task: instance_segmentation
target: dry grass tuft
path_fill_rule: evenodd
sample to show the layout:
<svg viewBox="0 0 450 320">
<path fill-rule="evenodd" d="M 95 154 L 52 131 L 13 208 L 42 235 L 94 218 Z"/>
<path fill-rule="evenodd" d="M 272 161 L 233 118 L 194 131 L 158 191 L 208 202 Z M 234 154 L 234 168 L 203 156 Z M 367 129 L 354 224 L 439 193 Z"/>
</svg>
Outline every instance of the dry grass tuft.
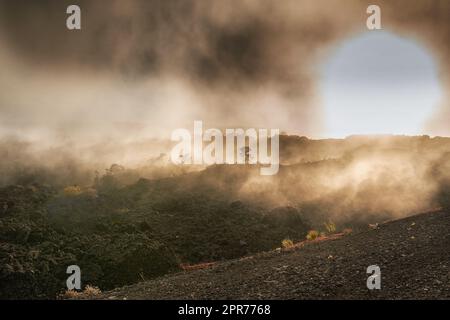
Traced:
<svg viewBox="0 0 450 320">
<path fill-rule="evenodd" d="M 97 287 L 89 285 L 87 285 L 83 291 L 69 290 L 67 290 L 63 293 L 58 296 L 59 299 L 64 299 L 62 300 L 69 299 L 90 298 L 97 296 L 101 294 L 101 290 Z"/>
<path fill-rule="evenodd" d="M 313 240 L 317 239 L 320 235 L 320 233 L 316 230 L 310 230 L 307 235 L 306 238 L 308 240 Z"/>
<path fill-rule="evenodd" d="M 284 239 L 282 242 L 282 248 L 286 249 L 293 248 L 294 246 L 294 244 L 292 240 L 288 239 Z"/>
</svg>

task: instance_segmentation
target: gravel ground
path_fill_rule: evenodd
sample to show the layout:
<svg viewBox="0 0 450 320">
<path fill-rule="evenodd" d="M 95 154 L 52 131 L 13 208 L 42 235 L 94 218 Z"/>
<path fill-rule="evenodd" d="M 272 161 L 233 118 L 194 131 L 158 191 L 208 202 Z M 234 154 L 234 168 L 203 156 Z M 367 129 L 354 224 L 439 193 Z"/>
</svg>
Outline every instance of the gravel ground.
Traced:
<svg viewBox="0 0 450 320">
<path fill-rule="evenodd" d="M 443 211 L 432 212 L 382 224 L 377 228 L 331 240 L 307 244 L 303 247 L 288 251 L 274 251 L 240 259 L 221 263 L 209 269 L 190 271 L 168 276 L 103 293 L 99 298 L 104 299 L 450 299 L 450 213 Z M 365 270 L 371 265 L 378 265 L 381 269 L 381 290 L 368 290 L 366 284 L 368 275 Z"/>
</svg>

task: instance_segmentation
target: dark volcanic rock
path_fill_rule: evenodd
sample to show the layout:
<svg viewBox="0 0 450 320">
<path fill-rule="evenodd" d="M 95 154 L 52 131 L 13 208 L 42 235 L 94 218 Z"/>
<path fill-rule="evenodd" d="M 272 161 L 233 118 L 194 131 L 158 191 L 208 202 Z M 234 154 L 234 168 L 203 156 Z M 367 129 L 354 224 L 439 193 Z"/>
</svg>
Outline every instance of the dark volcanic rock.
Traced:
<svg viewBox="0 0 450 320">
<path fill-rule="evenodd" d="M 418 215 L 380 225 L 378 228 L 334 240 L 308 244 L 301 248 L 286 252 L 275 251 L 223 263 L 206 270 L 200 270 L 168 276 L 105 293 L 99 298 L 130 299 L 450 299 L 450 212 L 444 211 Z M 378 265 L 381 269 L 381 290 L 368 290 L 366 284 L 368 275 L 366 271 L 369 265 Z"/>
</svg>

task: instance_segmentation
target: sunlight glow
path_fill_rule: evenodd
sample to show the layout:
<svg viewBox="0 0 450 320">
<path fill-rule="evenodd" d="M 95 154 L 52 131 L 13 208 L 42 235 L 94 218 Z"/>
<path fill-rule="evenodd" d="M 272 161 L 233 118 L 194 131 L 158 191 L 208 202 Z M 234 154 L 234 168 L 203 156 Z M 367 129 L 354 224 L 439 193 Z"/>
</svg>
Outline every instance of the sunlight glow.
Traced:
<svg viewBox="0 0 450 320">
<path fill-rule="evenodd" d="M 406 39 L 384 31 L 371 31 L 346 41 L 333 53 L 323 66 L 321 70 L 321 91 L 324 109 L 326 130 L 325 137 L 343 137 L 355 134 L 404 134 L 408 135 L 427 134 L 422 130 L 426 122 L 433 114 L 442 94 L 434 61 L 430 54 L 414 40 Z"/>
</svg>

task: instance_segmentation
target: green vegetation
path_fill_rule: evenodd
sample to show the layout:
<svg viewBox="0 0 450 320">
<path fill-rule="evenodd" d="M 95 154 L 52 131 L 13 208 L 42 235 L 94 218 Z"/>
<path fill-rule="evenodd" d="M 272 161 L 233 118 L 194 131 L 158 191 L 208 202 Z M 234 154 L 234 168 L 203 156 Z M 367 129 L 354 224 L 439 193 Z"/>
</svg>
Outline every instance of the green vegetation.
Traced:
<svg viewBox="0 0 450 320">
<path fill-rule="evenodd" d="M 312 141 L 305 138 L 281 137 L 283 163 L 278 174 L 269 178 L 260 176 L 258 167 L 215 165 L 203 170 L 166 165 L 162 155 L 152 164 L 139 169 L 130 169 L 114 164 L 102 175 L 63 157 L 53 169 L 44 165 L 20 165 L 15 149 L 0 149 L 7 159 L 0 163 L 3 185 L 0 190 L 0 298 L 54 298 L 66 290 L 67 266 L 75 264 L 81 267 L 83 288 L 88 284 L 106 290 L 181 270 L 181 265 L 192 265 L 235 258 L 283 246 L 288 247 L 304 239 L 315 240 L 322 230 L 330 234 L 340 230 L 347 233 L 367 229 L 367 225 L 437 206 L 449 206 L 450 139 L 436 138 L 394 138 L 380 142 L 356 137 L 337 141 Z M 23 153 L 21 159 L 29 159 L 28 155 Z"/>
<path fill-rule="evenodd" d="M 199 190 L 183 188 L 185 177 L 152 181 L 143 179 L 129 186 L 94 192 L 88 188 L 60 192 L 48 186 L 35 185 L 27 187 L 13 186 L 0 189 L 0 203 L 9 202 L 9 206 L 0 219 L 0 280 L 2 284 L 0 298 L 53 298 L 65 291 L 66 267 L 75 264 L 81 267 L 83 285 L 90 284 L 106 290 L 140 281 L 179 270 L 182 263 L 191 264 L 229 259 L 276 248 L 287 235 L 294 235 L 293 239 L 302 239 L 310 227 L 300 219 L 298 212 L 292 208 L 268 211 L 237 200 L 231 201 L 218 189 Z"/>
</svg>

